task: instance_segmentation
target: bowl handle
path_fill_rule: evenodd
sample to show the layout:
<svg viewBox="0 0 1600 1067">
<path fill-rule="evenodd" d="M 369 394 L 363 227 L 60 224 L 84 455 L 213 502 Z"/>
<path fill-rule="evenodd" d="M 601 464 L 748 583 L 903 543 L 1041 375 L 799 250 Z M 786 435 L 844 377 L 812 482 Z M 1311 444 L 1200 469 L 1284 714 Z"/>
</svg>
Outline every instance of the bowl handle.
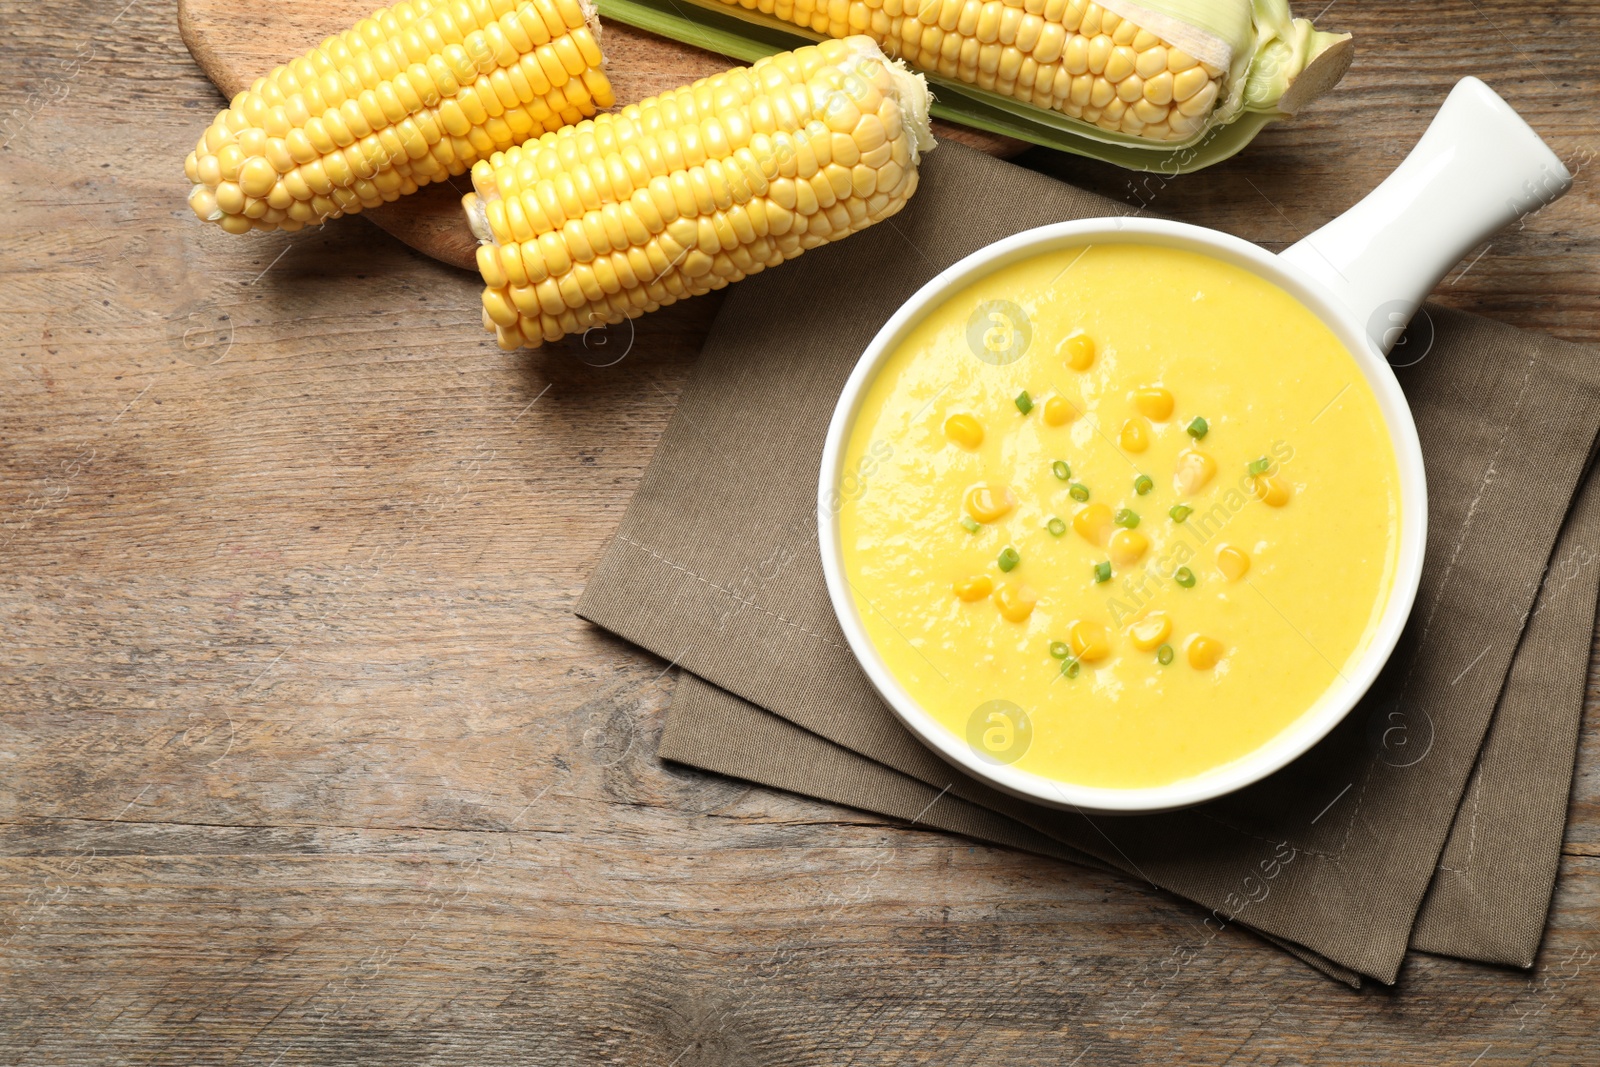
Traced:
<svg viewBox="0 0 1600 1067">
<path fill-rule="evenodd" d="M 1390 176 L 1358 204 L 1280 254 L 1338 298 L 1364 330 L 1377 355 L 1387 355 L 1424 298 L 1469 251 L 1507 224 L 1560 198 L 1573 183 L 1566 166 L 1508 104 L 1477 77 L 1459 80 L 1416 147 Z"/>
</svg>

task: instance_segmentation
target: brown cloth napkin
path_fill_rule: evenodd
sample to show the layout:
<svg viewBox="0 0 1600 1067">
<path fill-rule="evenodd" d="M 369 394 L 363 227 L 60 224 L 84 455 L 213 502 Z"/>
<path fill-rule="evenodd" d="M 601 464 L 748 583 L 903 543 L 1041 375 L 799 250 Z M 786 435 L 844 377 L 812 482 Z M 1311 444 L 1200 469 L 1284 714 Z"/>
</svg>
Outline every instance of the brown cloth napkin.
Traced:
<svg viewBox="0 0 1600 1067">
<path fill-rule="evenodd" d="M 1537 948 L 1559 853 L 1600 569 L 1582 546 L 1599 508 L 1587 493 L 1556 544 L 1591 457 L 1600 423 L 1600 361 L 1594 351 L 1445 309 L 1429 308 L 1437 335 L 1426 359 L 1399 372 L 1421 434 L 1431 493 L 1427 564 L 1410 626 L 1373 692 L 1325 741 L 1288 768 L 1254 787 L 1196 808 L 1153 816 L 1091 817 L 1029 805 L 961 775 L 917 742 L 874 694 L 843 642 L 823 586 L 814 521 L 815 488 L 825 427 L 848 372 L 882 322 L 929 277 L 982 245 L 1023 229 L 1059 220 L 1121 213 L 1121 205 L 951 143 L 927 157 L 918 196 L 899 217 L 739 285 L 729 295 L 649 470 L 581 599 L 578 613 L 726 690 L 724 695 L 683 678 L 664 742 L 665 757 L 902 817 L 929 786 L 936 796 L 917 822 L 1123 871 L 1207 908 L 1207 926 L 1249 925 L 1335 977 L 1394 980 L 1413 934 L 1425 950 L 1528 967 Z"/>
</svg>

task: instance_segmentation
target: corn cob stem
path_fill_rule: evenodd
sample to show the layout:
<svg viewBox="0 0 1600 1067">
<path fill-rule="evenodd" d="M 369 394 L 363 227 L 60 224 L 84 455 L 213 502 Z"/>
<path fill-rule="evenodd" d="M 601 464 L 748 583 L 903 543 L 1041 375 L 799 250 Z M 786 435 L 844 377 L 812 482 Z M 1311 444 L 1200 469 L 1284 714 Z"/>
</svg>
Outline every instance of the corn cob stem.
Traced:
<svg viewBox="0 0 1600 1067">
<path fill-rule="evenodd" d="M 916 187 L 919 152 L 932 147 L 925 81 L 886 58 L 870 38 L 852 37 L 776 55 L 499 152 L 472 167 L 474 191 L 462 201 L 478 238 L 485 324 L 507 350 L 610 324 L 719 288 L 899 212 Z"/>
<path fill-rule="evenodd" d="M 427 183 L 465 172 L 474 162 L 532 136 L 576 121 L 614 103 L 598 43 L 598 23 L 589 0 L 409 0 L 380 11 L 258 80 L 220 112 L 184 165 L 193 186 L 188 202 L 199 217 L 236 234 L 259 228 L 292 230 L 391 201 Z"/>
</svg>

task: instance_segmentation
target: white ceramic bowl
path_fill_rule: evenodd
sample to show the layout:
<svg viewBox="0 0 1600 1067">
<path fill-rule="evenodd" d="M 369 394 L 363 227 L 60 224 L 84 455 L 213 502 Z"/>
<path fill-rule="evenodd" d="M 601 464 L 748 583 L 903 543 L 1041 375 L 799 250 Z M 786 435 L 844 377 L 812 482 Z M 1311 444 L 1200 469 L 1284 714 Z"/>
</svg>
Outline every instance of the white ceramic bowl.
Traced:
<svg viewBox="0 0 1600 1067">
<path fill-rule="evenodd" d="M 1425 295 L 1463 255 L 1505 224 L 1559 197 L 1571 184 L 1566 169 L 1519 116 L 1483 83 L 1470 77 L 1457 85 L 1417 148 L 1381 186 L 1354 208 L 1279 256 L 1232 236 L 1190 225 L 1151 219 L 1103 218 L 1056 224 L 1022 232 L 978 250 L 929 281 L 880 330 L 851 374 L 833 415 L 823 453 L 818 501 L 819 543 L 829 595 L 849 646 L 879 694 L 913 733 L 948 762 L 1004 791 L 1048 805 L 1099 813 L 1150 812 L 1192 805 L 1237 790 L 1281 769 L 1324 737 L 1365 694 L 1395 647 L 1413 605 L 1422 572 L 1427 513 L 1425 473 L 1417 433 L 1406 401 L 1385 357 Z M 1059 249 L 1130 242 L 1192 250 L 1250 271 L 1295 296 L 1333 331 L 1376 396 L 1398 461 L 1402 507 L 1396 570 L 1379 623 L 1364 654 L 1316 703 L 1271 741 L 1238 760 L 1198 776 L 1159 787 L 1114 789 L 1061 782 L 983 758 L 918 704 L 888 670 L 864 629 L 844 571 L 836 507 L 846 445 L 864 394 L 885 360 L 923 317 L 965 286 L 1007 265 Z"/>
</svg>

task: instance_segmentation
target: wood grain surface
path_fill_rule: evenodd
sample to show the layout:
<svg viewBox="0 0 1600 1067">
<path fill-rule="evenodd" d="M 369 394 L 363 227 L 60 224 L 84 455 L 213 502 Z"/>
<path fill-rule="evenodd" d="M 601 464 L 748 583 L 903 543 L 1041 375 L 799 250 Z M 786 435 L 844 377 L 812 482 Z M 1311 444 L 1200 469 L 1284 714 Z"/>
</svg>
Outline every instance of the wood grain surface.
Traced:
<svg viewBox="0 0 1600 1067">
<path fill-rule="evenodd" d="M 1208 942 L 1195 909 L 1126 878 L 1095 874 L 659 763 L 653 753 L 675 671 L 572 617 L 571 606 L 649 460 L 718 302 L 701 298 L 640 320 L 632 348 L 600 358 L 574 346 L 504 356 L 480 327 L 476 284 L 353 217 L 311 231 L 237 239 L 194 220 L 180 161 L 223 100 L 184 48 L 172 0 L 0 2 L 9 77 L 0 83 L 0 1036 L 0 1064 L 70 1064 L 872 1065 L 1111 1064 L 1595 1064 L 1600 997 L 1600 728 L 1588 720 L 1550 931 L 1536 966 L 1526 974 L 1419 955 L 1394 989 L 1351 993 L 1234 929 Z M 1539 0 L 1508 9 L 1464 0 L 1409 5 L 1339 0 L 1320 22 L 1357 33 L 1359 58 L 1343 86 L 1224 166 L 1164 184 L 1036 151 L 1025 162 L 1124 199 L 1281 248 L 1357 199 L 1401 158 L 1457 76 L 1482 73 L 1581 171 L 1573 194 L 1474 253 L 1438 290 L 1442 301 L 1579 341 L 1600 341 L 1600 219 L 1593 182 L 1600 4 Z"/>
<path fill-rule="evenodd" d="M 221 92 L 230 98 L 274 66 L 296 56 L 372 12 L 374 0 L 284 0 L 264 5 L 235 0 L 177 0 L 179 30 L 195 61 Z M 607 60 L 606 70 L 619 104 L 638 101 L 738 65 L 728 58 L 607 20 L 603 24 L 601 43 Z M 445 184 L 428 185 L 411 196 L 363 214 L 408 245 L 442 261 L 468 270 L 475 269 L 476 240 L 468 229 L 459 202 L 471 186 L 470 177 L 462 175 Z M 1027 147 L 1020 141 L 935 121 L 935 136 L 959 140 L 1003 157 L 1014 156 Z"/>
</svg>

